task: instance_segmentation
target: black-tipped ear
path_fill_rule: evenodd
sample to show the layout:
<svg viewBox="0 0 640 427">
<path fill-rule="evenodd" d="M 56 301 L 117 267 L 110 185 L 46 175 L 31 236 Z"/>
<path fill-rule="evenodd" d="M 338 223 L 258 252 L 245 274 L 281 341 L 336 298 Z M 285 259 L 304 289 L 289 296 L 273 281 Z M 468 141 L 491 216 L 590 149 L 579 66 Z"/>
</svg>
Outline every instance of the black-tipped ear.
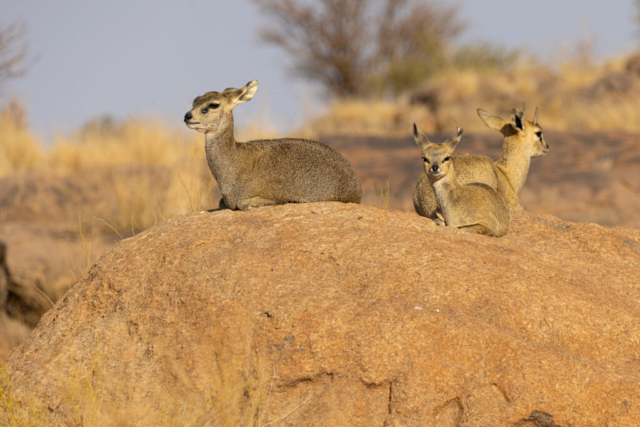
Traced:
<svg viewBox="0 0 640 427">
<path fill-rule="evenodd" d="M 512 111 L 511 122 L 512 126 L 518 131 L 522 131 L 524 129 L 525 123 L 524 117 L 524 113 L 516 108 L 515 107 Z"/>
<path fill-rule="evenodd" d="M 455 132 L 451 135 L 450 134 L 449 138 L 443 143 L 451 147 L 452 150 L 455 149 L 461 138 L 462 132 L 463 134 L 463 129 L 459 127 L 457 127 Z"/>
<path fill-rule="evenodd" d="M 231 108 L 233 108 L 239 104 L 246 102 L 252 99 L 256 92 L 258 88 L 258 83 L 257 79 L 252 81 L 248 82 L 245 86 L 240 89 L 228 88 L 223 91 L 223 94 L 226 94 L 230 100 Z"/>
<path fill-rule="evenodd" d="M 258 82 L 257 80 L 253 80 L 249 82 L 241 89 L 242 93 L 242 94 L 238 100 L 238 103 L 246 102 L 250 100 L 255 94 L 258 88 Z"/>
<path fill-rule="evenodd" d="M 415 123 L 413 125 L 413 129 L 414 139 L 416 143 L 420 148 L 422 151 L 426 145 L 430 143 L 430 142 L 426 135 L 419 129 Z"/>
</svg>

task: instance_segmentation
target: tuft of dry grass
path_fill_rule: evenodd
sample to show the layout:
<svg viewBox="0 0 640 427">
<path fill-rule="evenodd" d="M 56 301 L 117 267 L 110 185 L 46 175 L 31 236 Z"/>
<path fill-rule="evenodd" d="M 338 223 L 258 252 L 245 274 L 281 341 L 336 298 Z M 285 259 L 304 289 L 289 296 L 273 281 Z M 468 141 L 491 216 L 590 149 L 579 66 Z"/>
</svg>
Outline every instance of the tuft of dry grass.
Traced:
<svg viewBox="0 0 640 427">
<path fill-rule="evenodd" d="M 18 172 L 36 169 L 43 166 L 44 154 L 41 145 L 34 135 L 29 131 L 26 116 L 25 110 L 18 100 L 12 98 L 0 111 L 0 177 L 14 172 Z"/>
<path fill-rule="evenodd" d="M 267 374 L 268 370 L 259 359 L 252 361 L 250 366 L 239 367 L 226 356 L 222 356 L 217 364 L 208 371 L 199 373 L 199 384 L 195 385 L 168 346 L 163 346 L 160 363 L 168 367 L 185 391 L 179 397 L 170 391 L 162 389 L 149 391 L 145 398 L 154 410 L 129 404 L 127 395 L 120 382 L 115 382 L 108 377 L 108 353 L 100 344 L 96 335 L 89 354 L 83 358 L 72 351 L 69 355 L 66 372 L 58 377 L 54 383 L 63 390 L 64 398 L 54 412 L 34 395 L 17 395 L 10 375 L 4 363 L 0 360 L 0 425 L 12 427 L 60 425 L 87 426 L 156 425 L 165 426 L 261 426 L 263 416 L 268 408 L 268 402 L 273 386 L 273 377 Z"/>
<path fill-rule="evenodd" d="M 126 236 L 132 235 L 176 215 L 213 208 L 213 178 L 205 165 L 203 145 L 176 132 L 167 131 L 153 123 L 137 122 L 123 123 L 122 136 L 106 135 L 93 131 L 82 137 L 75 136 L 71 141 L 58 140 L 51 151 L 48 166 L 54 173 L 72 175 L 76 172 L 91 170 L 103 177 L 102 183 L 95 187 L 97 202 L 89 206 L 85 206 L 81 212 L 85 217 L 94 219 L 92 225 L 108 233 L 112 232 Z"/>
<path fill-rule="evenodd" d="M 93 120 L 82 129 L 75 131 L 70 137 L 58 136 L 48 157 L 49 168 L 58 172 L 71 172 L 83 169 L 105 167 L 117 165 L 128 165 L 145 166 L 158 165 L 171 166 L 186 160 L 187 154 L 186 147 L 194 147 L 198 145 L 198 140 L 195 133 L 189 134 L 168 128 L 165 124 L 157 120 L 146 121 L 139 119 L 128 119 L 121 123 L 116 123 L 109 119 Z"/>
<path fill-rule="evenodd" d="M 377 207 L 381 209 L 385 209 L 385 210 L 389 208 L 389 199 L 390 195 L 389 184 L 389 179 L 387 179 L 385 186 L 381 183 L 376 183 L 375 186 L 373 202 L 373 206 Z"/>
<path fill-rule="evenodd" d="M 30 405 L 20 401 L 15 394 L 13 384 L 4 362 L 0 360 L 0 422 L 3 426 L 12 427 L 35 426 L 45 426 L 52 425 L 46 415 L 46 408 L 42 405 L 34 401 Z"/>
</svg>

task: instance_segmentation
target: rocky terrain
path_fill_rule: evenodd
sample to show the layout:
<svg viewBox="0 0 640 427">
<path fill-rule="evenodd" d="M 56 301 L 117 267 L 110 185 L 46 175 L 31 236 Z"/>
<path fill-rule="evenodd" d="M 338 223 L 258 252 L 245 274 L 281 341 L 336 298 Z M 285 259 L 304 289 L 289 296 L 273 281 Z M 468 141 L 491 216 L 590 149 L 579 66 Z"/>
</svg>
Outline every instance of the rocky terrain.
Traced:
<svg viewBox="0 0 640 427">
<path fill-rule="evenodd" d="M 166 221 L 116 245 L 46 313 L 27 341 L 10 354 L 6 367 L 9 394 L 15 418 L 44 417 L 58 424 L 110 424 L 250 425 L 523 426 L 633 426 L 640 420 L 640 230 L 565 222 L 551 215 L 515 213 L 509 235 L 497 239 L 445 228 L 414 214 L 357 205 L 331 203 L 267 207 L 245 212 L 218 211 L 191 214 Z"/>
<path fill-rule="evenodd" d="M 24 340 L 32 328 L 36 326 L 42 314 L 51 308 L 58 299 L 85 274 L 98 257 L 116 243 L 120 238 L 107 225 L 91 217 L 117 209 L 118 205 L 113 176 L 115 172 L 123 175 L 132 182 L 146 180 L 159 187 L 167 185 L 165 171 L 154 168 L 133 167 L 118 171 L 108 170 L 96 170 L 91 173 L 81 172 L 65 176 L 45 172 L 17 174 L 0 179 L 0 244 L 4 249 L 0 253 L 0 286 L 0 308 L 0 358 L 4 359 L 13 347 Z M 122 231 L 121 236 L 127 237 L 132 232 Z"/>
<path fill-rule="evenodd" d="M 123 195 L 132 199 L 139 193 L 151 194 L 161 202 L 165 189 L 171 185 L 171 173 L 166 167 L 133 165 L 114 169 L 96 169 L 61 175 L 46 172 L 15 174 L 0 179 L 0 241 L 6 246 L 6 256 L 0 259 L 0 269 L 6 270 L 7 291 L 0 298 L 0 339 L 0 358 L 5 358 L 13 347 L 23 341 L 45 311 L 85 274 L 96 259 L 121 239 L 109 226 L 94 217 L 105 218 L 112 224 L 112 217 L 129 218 L 129 213 L 122 215 Z M 521 202 L 532 213 L 550 213 L 568 221 L 593 222 L 607 226 L 622 226 L 640 228 L 640 141 L 637 135 L 621 133 L 571 133 L 547 132 L 546 138 L 552 149 L 546 157 L 533 159 L 528 180 L 520 194 Z M 413 212 L 412 195 L 422 168 L 419 151 L 412 138 L 333 137 L 319 138 L 342 152 L 351 162 L 361 180 L 364 194 L 363 203 Z M 460 152 L 486 154 L 495 159 L 499 157 L 502 141 L 500 134 L 465 134 L 458 148 Z M 126 227 L 118 227 L 121 236 L 127 237 L 135 233 Z M 217 201 L 220 196 L 214 183 L 212 200 Z M 431 135 L 432 140 L 441 140 L 445 136 Z M 133 186 L 129 191 L 120 187 L 126 184 Z M 127 207 L 137 207 L 136 203 L 129 201 Z"/>
</svg>

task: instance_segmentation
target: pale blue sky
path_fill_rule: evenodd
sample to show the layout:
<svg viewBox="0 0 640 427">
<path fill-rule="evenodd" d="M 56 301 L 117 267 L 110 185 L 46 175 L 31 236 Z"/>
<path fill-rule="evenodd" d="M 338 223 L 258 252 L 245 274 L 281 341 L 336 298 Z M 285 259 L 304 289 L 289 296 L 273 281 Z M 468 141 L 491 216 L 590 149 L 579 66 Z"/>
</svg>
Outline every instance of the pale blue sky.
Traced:
<svg viewBox="0 0 640 427">
<path fill-rule="evenodd" d="M 175 0 L 111 0 L 107 1 L 67 0 L 0 0 L 0 21 L 5 25 L 17 19 L 27 24 L 29 53 L 37 58 L 26 76 L 9 82 L 1 96 L 17 95 L 26 103 L 32 127 L 43 137 L 48 138 L 56 131 L 68 131 L 101 114 L 110 114 L 118 118 L 130 116 L 159 116 L 179 126 L 194 97 L 208 91 L 240 86 L 253 79 L 261 81 L 259 91 L 252 101 L 236 109 L 236 123 L 242 124 L 266 112 L 279 129 L 287 129 L 300 122 L 304 110 L 321 108 L 323 101 L 318 89 L 290 76 L 286 68 L 286 58 L 279 50 L 259 43 L 257 30 L 263 21 L 255 5 L 248 0 L 179 1 Z M 633 19 L 635 12 L 632 0 L 539 0 L 532 2 L 505 0 L 459 0 L 461 14 L 469 26 L 461 41 L 486 40 L 513 47 L 524 46 L 545 59 L 564 54 L 579 40 L 587 35 L 595 37 L 597 55 L 604 57 L 633 50 L 640 40 Z"/>
</svg>

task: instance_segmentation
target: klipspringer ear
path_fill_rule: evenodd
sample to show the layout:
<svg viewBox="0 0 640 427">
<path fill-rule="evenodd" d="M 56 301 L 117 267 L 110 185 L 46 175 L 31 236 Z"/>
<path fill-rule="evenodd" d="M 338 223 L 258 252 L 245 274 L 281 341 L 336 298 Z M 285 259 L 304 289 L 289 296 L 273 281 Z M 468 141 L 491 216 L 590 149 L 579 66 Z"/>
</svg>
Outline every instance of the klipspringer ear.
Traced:
<svg viewBox="0 0 640 427">
<path fill-rule="evenodd" d="M 487 127 L 493 130 L 500 132 L 504 126 L 504 125 L 508 123 L 506 120 L 501 117 L 493 115 L 482 109 L 478 108 L 477 113 L 479 117 Z"/>
<path fill-rule="evenodd" d="M 520 131 L 524 130 L 525 122 L 525 116 L 524 112 L 516 108 L 515 107 L 512 111 L 511 120 L 511 124 L 516 131 Z"/>
<path fill-rule="evenodd" d="M 452 152 L 453 151 L 459 142 L 461 138 L 463 131 L 464 130 L 459 127 L 457 127 L 455 132 L 451 135 L 448 138 L 448 139 L 443 143 L 451 147 Z"/>
<path fill-rule="evenodd" d="M 413 125 L 413 131 L 414 139 L 416 143 L 420 148 L 422 151 L 426 145 L 430 143 L 430 142 L 426 135 L 419 129 L 415 123 Z"/>
<path fill-rule="evenodd" d="M 254 80 L 247 83 L 242 89 L 229 88 L 224 90 L 223 93 L 229 96 L 230 100 L 231 108 L 233 108 L 239 104 L 251 100 L 257 91 L 258 87 L 258 80 Z"/>
</svg>

